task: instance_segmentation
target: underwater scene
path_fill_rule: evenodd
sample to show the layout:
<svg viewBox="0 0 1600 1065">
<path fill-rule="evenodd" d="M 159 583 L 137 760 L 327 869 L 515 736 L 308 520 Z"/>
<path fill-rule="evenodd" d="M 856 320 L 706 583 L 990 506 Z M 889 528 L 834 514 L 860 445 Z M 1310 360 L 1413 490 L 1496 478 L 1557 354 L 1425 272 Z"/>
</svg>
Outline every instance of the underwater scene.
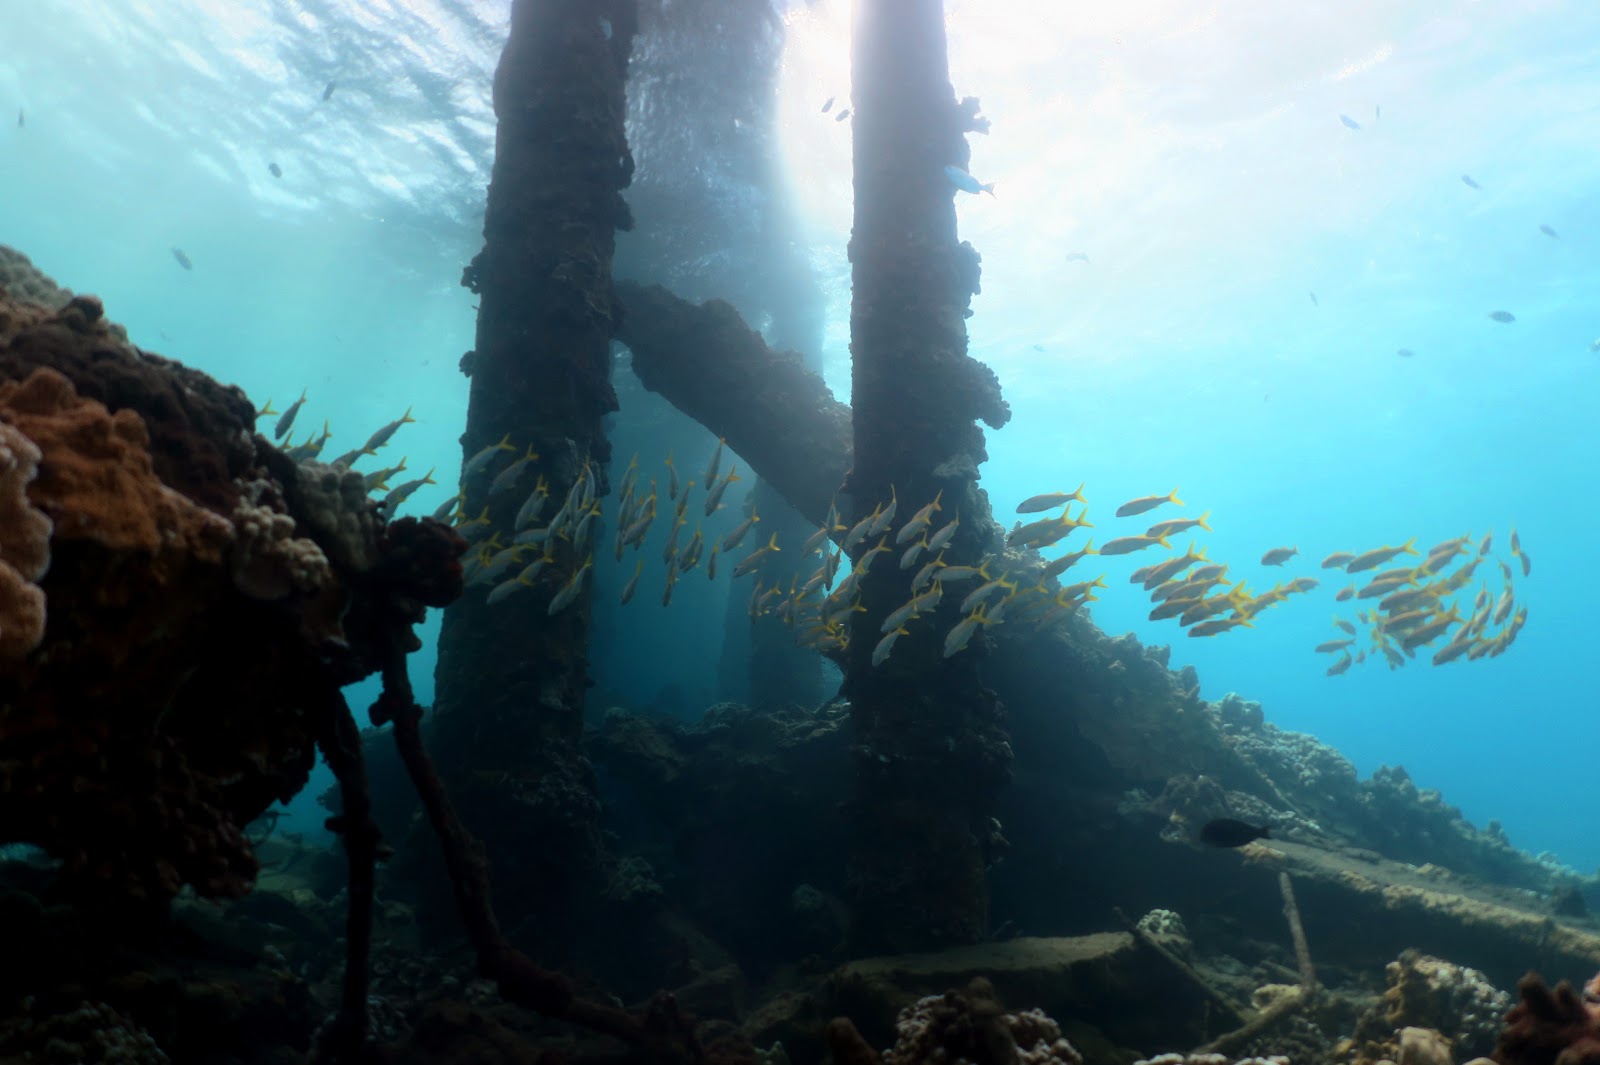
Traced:
<svg viewBox="0 0 1600 1065">
<path fill-rule="evenodd" d="M 1600 6 L 1575 0 L 1125 0 L 39 0 L 0 19 L 0 980 L 0 1065 L 14 1063 L 1086 1063 L 1090 1065 L 1600 1065 L 1600 839 L 1590 814 L 1600 716 L 1592 678 L 1600 304 Z"/>
</svg>

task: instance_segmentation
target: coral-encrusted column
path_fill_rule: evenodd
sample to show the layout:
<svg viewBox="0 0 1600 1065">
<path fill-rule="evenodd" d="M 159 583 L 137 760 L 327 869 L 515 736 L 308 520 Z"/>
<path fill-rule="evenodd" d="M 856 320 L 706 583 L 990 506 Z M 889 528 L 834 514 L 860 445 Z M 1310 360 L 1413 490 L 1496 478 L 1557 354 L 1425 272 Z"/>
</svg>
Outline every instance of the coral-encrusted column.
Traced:
<svg viewBox="0 0 1600 1065">
<path fill-rule="evenodd" d="M 463 281 L 481 297 L 475 348 L 462 362 L 472 380 L 464 452 L 469 458 L 506 437 L 514 448 L 489 469 L 501 472 L 530 448 L 539 455 L 510 485 L 494 491 L 495 473 L 468 472 L 465 507 L 475 517 L 487 506 L 490 525 L 509 544 L 517 512 L 540 475 L 549 483 L 551 517 L 587 467 L 601 481 L 609 453 L 601 418 L 618 406 L 609 378 L 609 347 L 618 314 L 610 277 L 616 230 L 632 224 L 620 192 L 631 180 L 632 164 L 625 136 L 625 73 L 636 21 L 633 0 L 513 0 L 509 39 L 494 78 L 494 105 L 499 124 L 484 230 L 485 244 Z M 586 560 L 560 539 L 556 558 L 534 587 L 490 606 L 483 587 L 472 588 L 446 615 L 437 674 L 437 749 L 465 821 L 479 828 L 494 859 L 496 902 L 507 927 L 522 927 L 546 956 L 561 961 L 571 947 L 565 931 L 598 852 L 598 806 L 591 771 L 580 750 L 589 628 L 588 595 L 550 615 L 551 600 Z"/>
<path fill-rule="evenodd" d="M 854 464 L 848 487 L 857 518 L 898 497 L 896 527 L 943 491 L 935 528 L 958 515 L 962 524 L 945 554 L 946 563 L 975 563 L 998 536 L 985 495 L 977 487 L 978 465 L 987 457 L 978 418 L 997 428 L 1010 416 L 992 372 L 968 356 L 964 321 L 978 284 L 978 255 L 957 238 L 953 191 L 943 168 L 968 164 L 964 132 L 975 128 L 975 101 L 957 103 L 949 80 L 942 0 L 857 0 L 853 63 L 855 221 L 851 241 Z M 961 617 L 954 588 L 934 615 L 916 620 L 885 663 L 870 664 L 883 617 L 910 598 L 910 571 L 897 568 L 898 550 L 874 564 L 862 586 L 864 611 L 855 614 L 845 682 L 858 734 L 853 868 L 855 945 L 858 950 L 907 951 L 975 941 L 988 934 L 985 868 L 1001 839 L 991 813 L 1011 761 L 999 701 L 979 680 L 983 637 L 949 660 L 942 657 L 943 636 Z"/>
</svg>

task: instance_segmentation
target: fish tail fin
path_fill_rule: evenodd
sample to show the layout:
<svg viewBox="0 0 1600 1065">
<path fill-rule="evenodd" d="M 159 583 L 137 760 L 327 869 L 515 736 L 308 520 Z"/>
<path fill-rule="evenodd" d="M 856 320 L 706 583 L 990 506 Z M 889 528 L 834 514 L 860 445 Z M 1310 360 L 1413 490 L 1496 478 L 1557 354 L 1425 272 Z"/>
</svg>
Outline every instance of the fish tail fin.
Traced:
<svg viewBox="0 0 1600 1065">
<path fill-rule="evenodd" d="M 979 187 L 982 192 L 988 193 L 991 197 L 995 197 L 995 182 L 991 181 L 986 183 L 980 183 Z"/>
<path fill-rule="evenodd" d="M 1413 546 L 1416 538 L 1412 537 L 1405 542 L 1401 549 L 1401 553 L 1407 553 L 1416 556 L 1420 554 Z"/>
<path fill-rule="evenodd" d="M 1178 488 L 1175 487 L 1173 491 L 1168 495 L 1167 501 L 1175 505 L 1180 506 L 1187 505 L 1177 496 Z"/>
<path fill-rule="evenodd" d="M 1199 527 L 1208 532 L 1214 531 L 1207 521 L 1210 512 L 1208 510 L 1202 514 L 1197 523 Z"/>
<path fill-rule="evenodd" d="M 1092 547 L 1093 541 L 1092 536 L 1083 550 L 1083 554 L 1098 554 L 1099 552 L 1094 551 Z"/>
</svg>

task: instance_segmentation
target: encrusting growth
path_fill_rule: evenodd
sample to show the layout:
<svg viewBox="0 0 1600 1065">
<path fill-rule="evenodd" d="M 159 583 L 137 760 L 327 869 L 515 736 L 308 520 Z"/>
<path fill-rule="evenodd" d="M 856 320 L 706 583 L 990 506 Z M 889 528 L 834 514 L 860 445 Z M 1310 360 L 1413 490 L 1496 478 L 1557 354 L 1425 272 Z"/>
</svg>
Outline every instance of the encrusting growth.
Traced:
<svg viewBox="0 0 1600 1065">
<path fill-rule="evenodd" d="M 46 617 L 45 595 L 35 582 L 44 575 L 49 565 L 49 539 L 52 527 L 50 520 L 29 502 L 25 489 L 35 479 L 41 454 L 38 448 L 18 430 L 0 421 L 0 663 L 15 659 L 34 651 L 43 639 Z"/>
</svg>

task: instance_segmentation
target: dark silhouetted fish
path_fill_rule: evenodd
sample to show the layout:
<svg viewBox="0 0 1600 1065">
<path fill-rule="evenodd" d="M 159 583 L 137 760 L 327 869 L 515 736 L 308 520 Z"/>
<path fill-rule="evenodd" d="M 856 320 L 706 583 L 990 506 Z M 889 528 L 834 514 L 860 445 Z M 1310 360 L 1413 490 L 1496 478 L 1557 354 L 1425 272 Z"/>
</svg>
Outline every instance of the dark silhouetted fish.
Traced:
<svg viewBox="0 0 1600 1065">
<path fill-rule="evenodd" d="M 1482 188 L 1469 174 L 1461 174 L 1461 181 L 1470 188 L 1477 190 Z"/>
<path fill-rule="evenodd" d="M 1555 230 L 1547 224 L 1541 224 L 1539 227 L 1540 232 L 1549 237 L 1555 239 L 1559 239 Z"/>
<path fill-rule="evenodd" d="M 1235 819 L 1219 818 L 1206 823 L 1200 831 L 1200 839 L 1208 845 L 1221 848 L 1235 848 L 1243 846 L 1255 840 L 1269 838 L 1269 826 L 1265 825 L 1257 827 Z"/>
<path fill-rule="evenodd" d="M 842 122 L 849 118 L 851 113 L 849 108 L 843 108 L 835 117 L 835 122 Z"/>
<path fill-rule="evenodd" d="M 1397 350 L 1396 354 L 1401 357 L 1408 358 L 1413 357 L 1414 353 L 1411 349 L 1401 348 Z"/>
<path fill-rule="evenodd" d="M 172 247 L 171 251 L 178 264 L 185 270 L 192 270 L 192 262 L 183 250 L 177 247 Z"/>
<path fill-rule="evenodd" d="M 835 101 L 834 97 L 830 96 L 822 106 L 821 111 L 822 113 L 826 113 L 830 111 Z"/>
<path fill-rule="evenodd" d="M 282 170 L 276 162 L 270 162 L 268 168 L 270 173 L 276 178 L 281 178 L 282 174 Z"/>
<path fill-rule="evenodd" d="M 321 98 L 325 102 L 330 98 L 334 92 L 336 87 L 336 82 L 331 81 L 327 83 Z"/>
<path fill-rule="evenodd" d="M 1354 131 L 1358 131 L 1362 128 L 1359 123 L 1348 115 L 1340 113 L 1339 118 L 1341 122 L 1346 128 Z"/>
<path fill-rule="evenodd" d="M 1499 323 L 1508 324 L 1516 321 L 1515 316 L 1511 312 L 1503 310 L 1497 310 L 1489 312 L 1487 316 L 1492 320 Z"/>
</svg>

